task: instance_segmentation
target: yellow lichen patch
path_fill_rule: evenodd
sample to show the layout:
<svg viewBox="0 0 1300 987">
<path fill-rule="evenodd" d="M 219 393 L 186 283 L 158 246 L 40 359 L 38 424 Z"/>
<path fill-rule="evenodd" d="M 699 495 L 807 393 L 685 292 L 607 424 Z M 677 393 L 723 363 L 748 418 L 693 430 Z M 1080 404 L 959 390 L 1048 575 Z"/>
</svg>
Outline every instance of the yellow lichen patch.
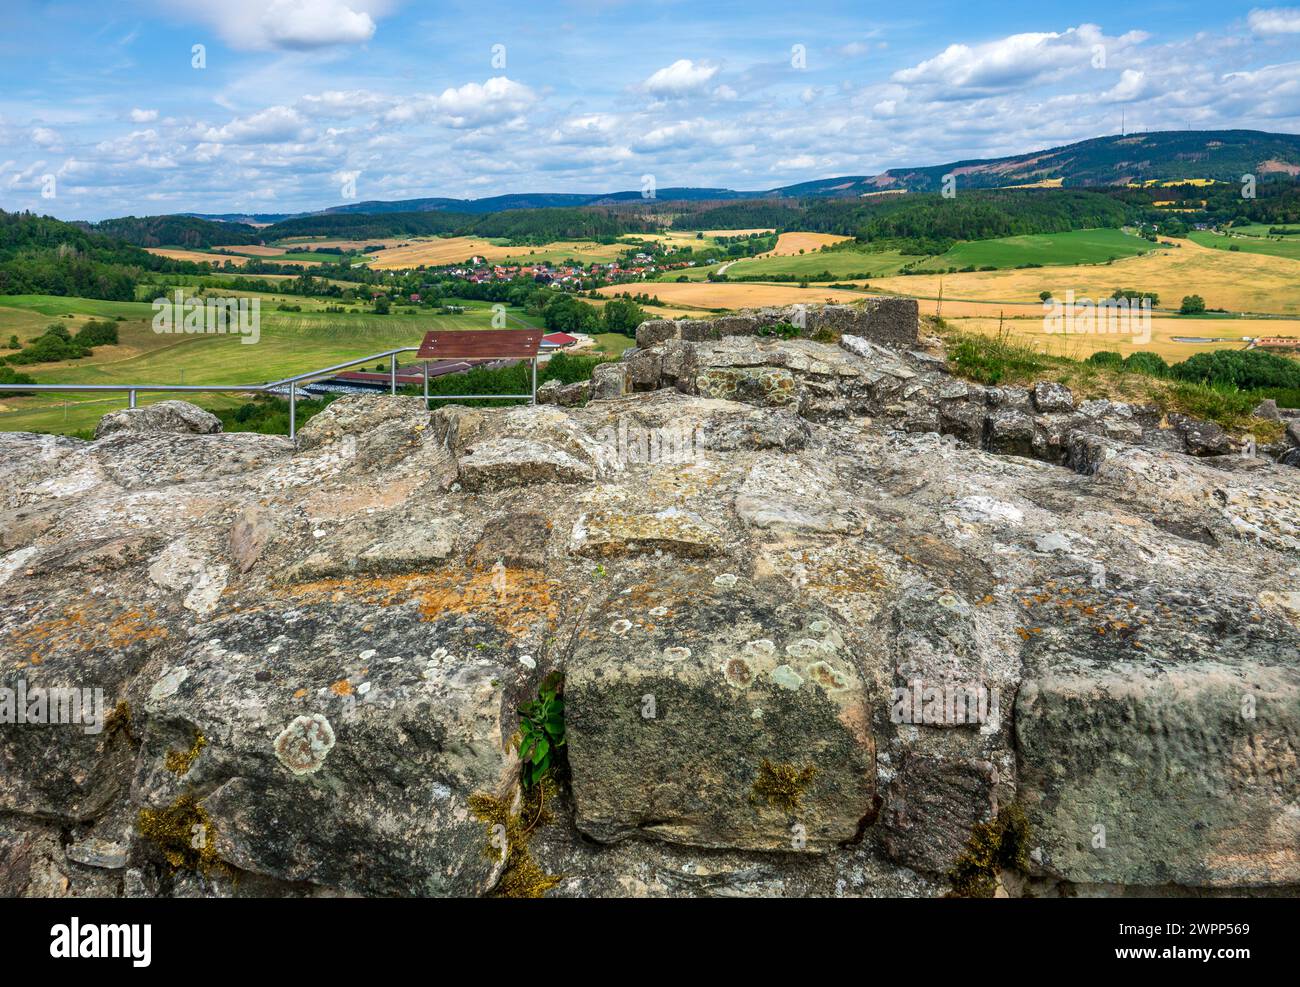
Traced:
<svg viewBox="0 0 1300 987">
<path fill-rule="evenodd" d="M 804 791 L 816 774 L 816 768 L 812 766 L 799 767 L 788 763 L 773 763 L 765 757 L 760 765 L 759 772 L 752 785 L 753 797 L 764 799 L 768 804 L 789 813 L 798 812 L 802 807 L 802 798 Z"/>
<path fill-rule="evenodd" d="M 976 825 L 965 849 L 948 875 L 953 887 L 950 897 L 975 897 L 992 898 L 996 893 L 998 876 L 1003 869 L 1012 868 L 1023 870 L 1027 868 L 1029 839 L 1028 821 L 1022 808 L 1014 804 L 1000 811 L 994 820 Z"/>
<path fill-rule="evenodd" d="M 527 843 L 537 828 L 552 823 L 553 817 L 548 805 L 558 796 L 558 788 L 549 776 L 524 792 L 519 812 L 512 815 L 506 802 L 482 792 L 470 795 L 469 804 L 473 816 L 486 824 L 487 842 L 483 852 L 491 860 L 499 861 L 505 858 L 505 867 L 492 893 L 494 897 L 517 898 L 539 898 L 561 881 L 563 877 L 547 874 L 532 858 Z"/>
<path fill-rule="evenodd" d="M 423 619 L 432 621 L 444 615 L 470 614 L 490 620 L 506 633 L 515 636 L 523 634 L 541 620 L 553 629 L 558 621 L 558 605 L 552 598 L 552 586 L 540 569 L 507 568 L 495 572 L 491 569 L 456 569 L 406 574 L 389 577 L 353 577 L 325 579 L 287 587 L 279 592 L 309 602 L 357 600 L 376 606 L 392 606 L 413 601 L 418 602 Z"/>
<path fill-rule="evenodd" d="M 217 855 L 214 844 L 216 830 L 208 813 L 191 794 L 183 794 L 169 806 L 161 809 L 142 809 L 138 814 L 137 827 L 140 837 L 156 846 L 174 870 L 187 869 L 208 875 L 213 869 L 229 870 Z"/>
<path fill-rule="evenodd" d="M 202 733 L 196 731 L 195 738 L 189 750 L 185 751 L 169 750 L 165 756 L 164 763 L 167 770 L 182 776 L 188 773 L 193 763 L 207 744 L 207 739 Z"/>
<path fill-rule="evenodd" d="M 353 694 L 353 688 L 349 680 L 345 678 L 333 683 L 330 687 L 330 691 L 336 695 L 341 696 L 347 696 Z"/>
</svg>

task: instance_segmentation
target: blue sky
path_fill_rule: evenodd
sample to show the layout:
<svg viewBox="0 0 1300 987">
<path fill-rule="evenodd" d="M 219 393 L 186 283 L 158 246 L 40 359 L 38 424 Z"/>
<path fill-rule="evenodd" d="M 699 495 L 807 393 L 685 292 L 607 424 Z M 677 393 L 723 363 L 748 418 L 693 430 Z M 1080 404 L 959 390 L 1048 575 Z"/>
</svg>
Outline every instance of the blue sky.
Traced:
<svg viewBox="0 0 1300 987">
<path fill-rule="evenodd" d="M 1033 150 L 1118 131 L 1122 111 L 1130 130 L 1239 127 L 1300 133 L 1300 7 L 1206 2 L 1061 4 L 1047 0 L 993 4 L 916 0 L 903 4 L 581 0 L 547 3 L 368 0 L 131 0 L 47 3 L 6 0 L 6 33 L 0 40 L 0 207 L 85 219 L 171 212 L 293 212 L 362 200 L 431 196 L 476 197 L 519 191 L 611 191 L 657 184 L 762 189 L 818 178 Z M 204 45 L 204 67 L 195 67 L 194 45 Z"/>
</svg>

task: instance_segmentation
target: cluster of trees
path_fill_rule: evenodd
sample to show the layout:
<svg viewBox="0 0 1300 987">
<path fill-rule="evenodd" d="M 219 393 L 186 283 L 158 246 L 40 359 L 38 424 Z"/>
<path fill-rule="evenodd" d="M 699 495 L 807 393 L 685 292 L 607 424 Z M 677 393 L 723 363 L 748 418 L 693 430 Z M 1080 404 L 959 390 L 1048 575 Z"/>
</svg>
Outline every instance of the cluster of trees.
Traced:
<svg viewBox="0 0 1300 987">
<path fill-rule="evenodd" d="M 538 307 L 536 299 L 531 299 L 525 308 L 529 313 L 540 317 L 549 331 L 597 333 L 608 332 L 634 336 L 637 325 L 646 319 L 645 313 L 635 301 L 625 297 L 615 298 L 607 302 L 602 309 L 582 300 L 571 294 L 559 292 L 549 292 L 549 297 Z"/>
<path fill-rule="evenodd" d="M 197 273 L 202 269 L 195 264 L 162 258 L 113 237 L 92 231 L 84 227 L 29 213 L 10 213 L 0 210 L 0 294 L 47 294 L 113 300 L 135 300 L 135 287 L 148 272 L 176 272 Z"/>
<path fill-rule="evenodd" d="M 7 384 L 29 384 L 36 382 L 29 374 L 17 372 L 7 365 L 0 364 L 0 385 Z M 21 396 L 25 392 L 7 392 L 0 388 L 0 397 Z"/>
<path fill-rule="evenodd" d="M 697 211 L 687 211 L 677 215 L 670 226 L 678 230 L 701 229 L 719 230 L 728 229 L 753 229 L 772 228 L 778 230 L 796 229 L 807 209 L 795 201 L 743 200 Z"/>
<path fill-rule="evenodd" d="M 328 236 L 353 239 L 438 235 L 501 237 L 521 245 L 538 245 L 560 240 L 591 240 L 611 242 L 622 234 L 653 232 L 657 225 L 642 216 L 598 208 L 556 208 L 514 209 L 477 215 L 436 210 L 420 212 L 367 214 L 357 213 L 333 213 L 289 219 L 272 225 L 261 231 L 266 240 L 295 236 Z"/>
<path fill-rule="evenodd" d="M 218 222 L 182 215 L 138 217 L 131 216 L 106 220 L 93 224 L 86 224 L 88 229 L 142 247 L 180 246 L 193 249 L 221 245 L 245 245 L 262 243 L 263 236 L 257 229 L 246 224 Z"/>
<path fill-rule="evenodd" d="M 61 323 L 51 323 L 42 334 L 16 353 L 5 358 L 8 364 L 22 365 L 80 359 L 92 355 L 94 346 L 115 345 L 119 342 L 117 324 L 108 320 L 93 320 L 88 322 L 74 335 Z"/>
<path fill-rule="evenodd" d="M 1184 361 L 1171 365 L 1157 354 L 1147 351 L 1136 352 L 1125 358 L 1113 351 L 1103 351 L 1092 354 L 1086 361 L 1095 365 L 1139 372 L 1152 376 L 1215 387 L 1252 391 L 1300 390 L 1300 362 L 1260 350 L 1238 350 L 1220 349 L 1196 354 Z"/>
<path fill-rule="evenodd" d="M 945 252 L 956 240 L 974 240 L 1016 235 L 1121 226 L 1135 219 L 1136 211 L 1103 191 L 1048 189 L 962 190 L 952 199 L 937 193 L 915 193 L 857 198 L 820 197 L 775 203 L 763 200 L 735 202 L 679 218 L 673 222 L 679 229 L 689 225 L 718 229 L 763 226 L 837 234 L 855 239 L 839 249 L 851 249 L 869 243 L 923 256 Z"/>
</svg>

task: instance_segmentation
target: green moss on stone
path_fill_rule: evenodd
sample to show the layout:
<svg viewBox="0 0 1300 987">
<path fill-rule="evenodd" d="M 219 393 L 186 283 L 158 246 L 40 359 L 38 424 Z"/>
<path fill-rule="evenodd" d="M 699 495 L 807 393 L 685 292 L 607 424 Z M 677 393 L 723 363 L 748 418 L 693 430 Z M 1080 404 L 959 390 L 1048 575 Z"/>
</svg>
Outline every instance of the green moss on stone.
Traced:
<svg viewBox="0 0 1300 987">
<path fill-rule="evenodd" d="M 167 751 L 164 763 L 167 770 L 182 776 L 188 773 L 193 763 L 207 743 L 206 737 L 200 732 L 196 732 L 194 741 L 189 751 Z"/>
<path fill-rule="evenodd" d="M 964 851 L 948 874 L 953 889 L 950 896 L 990 898 L 995 896 L 998 876 L 1005 869 L 1025 870 L 1028 865 L 1029 826 L 1023 808 L 1015 803 L 1002 809 L 994 820 L 976 825 Z"/>
<path fill-rule="evenodd" d="M 216 832 L 209 814 L 191 794 L 183 794 L 169 806 L 161 809 L 142 809 L 138 814 L 137 828 L 141 837 L 156 847 L 174 870 L 186 869 L 207 875 L 214 869 L 223 870 L 229 869 L 217 856 L 214 843 Z"/>
<path fill-rule="evenodd" d="M 795 765 L 786 763 L 773 763 L 765 757 L 760 765 L 759 772 L 752 785 L 753 797 L 764 799 L 767 803 L 788 813 L 795 813 L 801 809 L 804 790 L 816 774 L 816 768 L 812 766 L 800 768 Z"/>
<path fill-rule="evenodd" d="M 499 861 L 505 856 L 505 867 L 492 893 L 492 897 L 513 898 L 539 898 L 561 881 L 562 877 L 548 874 L 532 859 L 528 844 L 532 834 L 538 827 L 549 824 L 554 819 L 548 804 L 558 796 L 558 786 L 547 775 L 537 784 L 524 791 L 519 812 L 512 815 L 506 802 L 486 793 L 473 793 L 469 799 L 469 807 L 474 816 L 486 825 L 488 840 L 483 852 L 488 859 Z M 504 833 L 505 848 L 499 846 Z"/>
</svg>

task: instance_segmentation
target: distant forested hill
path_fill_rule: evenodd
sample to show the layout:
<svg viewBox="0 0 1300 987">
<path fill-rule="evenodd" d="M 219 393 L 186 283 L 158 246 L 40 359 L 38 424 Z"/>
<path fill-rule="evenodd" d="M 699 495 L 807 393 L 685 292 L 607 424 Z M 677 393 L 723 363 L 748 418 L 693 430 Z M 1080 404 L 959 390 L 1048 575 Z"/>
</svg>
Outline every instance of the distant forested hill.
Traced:
<svg viewBox="0 0 1300 987">
<path fill-rule="evenodd" d="M 848 235 L 864 241 L 889 240 L 945 241 L 984 239 L 1014 235 L 1119 226 L 1137 219 L 1141 203 L 1130 205 L 1102 192 L 1050 189 L 969 191 L 948 200 L 937 194 L 851 198 L 810 198 L 798 204 L 772 205 L 762 201 L 730 204 L 679 217 L 673 224 L 679 228 L 737 229 L 764 227 Z"/>
<path fill-rule="evenodd" d="M 91 225 L 90 229 L 141 247 L 176 246 L 190 248 L 201 248 L 219 245 L 244 245 L 262 243 L 262 235 L 254 227 L 237 223 L 215 222 L 184 215 L 137 217 L 132 216 L 106 220 Z"/>
<path fill-rule="evenodd" d="M 112 237 L 48 217 L 0 211 L 0 294 L 48 294 L 112 300 L 133 300 L 135 286 L 144 271 L 190 272 L 200 270 L 195 265 L 159 257 Z"/>
<path fill-rule="evenodd" d="M 890 169 L 874 177 L 856 180 L 849 192 L 902 188 L 912 191 L 939 191 L 944 174 L 955 174 L 958 188 L 988 188 L 1057 180 L 1067 187 L 1122 185 L 1135 182 L 1198 178 L 1238 182 L 1244 174 L 1268 175 L 1300 173 L 1300 136 L 1245 130 L 1224 131 L 1170 131 L 1095 138 L 1073 144 L 1003 158 L 956 161 L 933 166 Z"/>
<path fill-rule="evenodd" d="M 557 207 L 513 210 L 475 215 L 438 211 L 369 214 L 355 213 L 331 213 L 296 218 L 272 225 L 260 232 L 267 239 L 300 236 L 324 236 L 355 239 L 447 234 L 504 237 L 518 243 L 543 244 L 557 240 L 614 238 L 624 233 L 654 231 L 655 224 L 637 216 L 599 209 Z"/>
</svg>

